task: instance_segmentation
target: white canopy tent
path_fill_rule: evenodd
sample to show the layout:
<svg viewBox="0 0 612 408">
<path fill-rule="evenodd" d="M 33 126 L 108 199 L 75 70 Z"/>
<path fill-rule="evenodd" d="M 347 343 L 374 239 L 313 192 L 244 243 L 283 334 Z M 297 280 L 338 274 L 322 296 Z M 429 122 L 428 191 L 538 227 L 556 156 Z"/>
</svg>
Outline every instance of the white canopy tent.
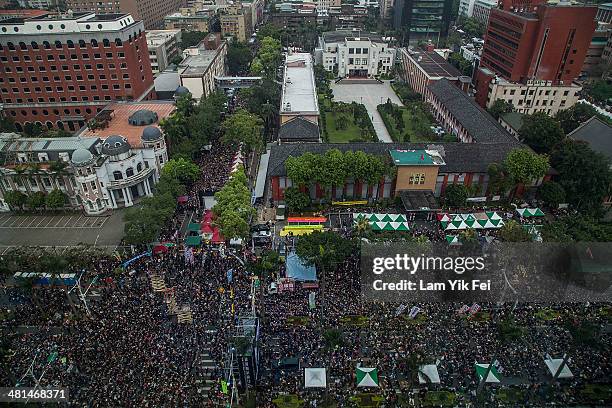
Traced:
<svg viewBox="0 0 612 408">
<path fill-rule="evenodd" d="M 305 388 L 326 388 L 327 384 L 326 375 L 326 368 L 305 368 L 304 370 Z"/>
<path fill-rule="evenodd" d="M 564 359 L 558 359 L 548 358 L 543 360 L 544 361 L 552 376 L 554 377 L 559 369 Z M 558 378 L 570 378 L 574 376 L 567 364 L 566 363 L 557 377 Z"/>
<path fill-rule="evenodd" d="M 437 384 L 441 383 L 436 364 L 430 364 L 428 365 L 420 365 L 418 375 L 419 383 L 423 384 L 428 383 L 433 383 Z"/>
</svg>

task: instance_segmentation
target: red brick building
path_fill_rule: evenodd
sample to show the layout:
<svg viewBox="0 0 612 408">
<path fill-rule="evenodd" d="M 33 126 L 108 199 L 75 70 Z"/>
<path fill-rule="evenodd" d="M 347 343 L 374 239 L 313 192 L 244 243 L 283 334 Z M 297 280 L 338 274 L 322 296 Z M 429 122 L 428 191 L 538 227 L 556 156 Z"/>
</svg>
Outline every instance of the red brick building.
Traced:
<svg viewBox="0 0 612 408">
<path fill-rule="evenodd" d="M 493 9 L 491 13 L 485 36 L 485 41 L 479 69 L 476 76 L 476 101 L 485 108 L 492 103 L 489 86 L 490 82 L 497 76 L 512 83 L 527 83 L 546 86 L 556 85 L 571 86 L 572 82 L 579 76 L 596 26 L 595 16 L 597 7 L 577 6 L 556 6 L 538 5 L 529 7 L 534 11 L 527 12 Z M 513 10 L 521 10 L 520 5 L 516 5 Z"/>
<path fill-rule="evenodd" d="M 0 22 L 0 102 L 3 106 L 2 114 L 13 119 L 19 131 L 29 124 L 37 124 L 45 128 L 57 128 L 74 131 L 82 127 L 111 101 L 137 101 L 149 98 L 153 90 L 153 78 L 143 24 L 128 14 L 110 14 L 97 16 L 93 13 L 72 13 L 65 15 L 53 16 L 47 15 L 26 19 L 14 18 Z"/>
</svg>

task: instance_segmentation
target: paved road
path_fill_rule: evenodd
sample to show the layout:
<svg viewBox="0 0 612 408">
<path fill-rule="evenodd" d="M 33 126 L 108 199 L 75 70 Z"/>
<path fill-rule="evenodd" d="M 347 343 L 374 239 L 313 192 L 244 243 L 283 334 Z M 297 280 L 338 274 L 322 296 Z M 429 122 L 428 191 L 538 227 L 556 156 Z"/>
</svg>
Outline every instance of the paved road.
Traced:
<svg viewBox="0 0 612 408">
<path fill-rule="evenodd" d="M 331 87 L 333 91 L 335 101 L 344 102 L 355 102 L 364 104 L 372 120 L 373 125 L 379 141 L 391 144 L 392 140 L 376 107 L 390 99 L 392 103 L 402 106 L 401 102 L 391 87 L 387 80 L 382 84 L 378 83 L 372 84 L 336 84 L 332 82 Z"/>
</svg>

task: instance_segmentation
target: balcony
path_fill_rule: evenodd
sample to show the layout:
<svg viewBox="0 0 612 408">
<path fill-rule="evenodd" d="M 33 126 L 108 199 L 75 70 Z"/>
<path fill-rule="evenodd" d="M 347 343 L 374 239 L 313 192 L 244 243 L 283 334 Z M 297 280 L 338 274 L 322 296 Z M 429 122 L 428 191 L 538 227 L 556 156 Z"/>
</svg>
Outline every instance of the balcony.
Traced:
<svg viewBox="0 0 612 408">
<path fill-rule="evenodd" d="M 109 180 L 107 183 L 107 188 L 110 189 L 130 187 L 139 183 L 146 179 L 155 170 L 152 168 L 144 168 L 140 173 L 136 173 L 132 176 L 118 180 Z"/>
</svg>

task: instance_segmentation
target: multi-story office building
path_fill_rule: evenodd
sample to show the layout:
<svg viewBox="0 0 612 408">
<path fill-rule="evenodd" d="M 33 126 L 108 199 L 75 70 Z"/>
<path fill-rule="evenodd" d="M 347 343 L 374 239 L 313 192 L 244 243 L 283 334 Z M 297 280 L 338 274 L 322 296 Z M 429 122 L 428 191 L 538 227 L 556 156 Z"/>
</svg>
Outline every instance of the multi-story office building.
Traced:
<svg viewBox="0 0 612 408">
<path fill-rule="evenodd" d="M 14 119 L 17 129 L 22 130 L 28 123 L 74 131 L 84 126 L 86 122 L 111 101 L 118 100 L 126 101 L 147 99 L 153 89 L 153 79 L 143 24 L 128 14 L 110 14 L 98 16 L 93 13 L 76 13 L 64 15 L 48 15 L 27 19 L 11 19 L 0 22 L 0 101 L 3 105 L 3 114 Z"/>
<path fill-rule="evenodd" d="M 393 15 L 394 3 L 396 2 L 393 0 L 379 0 L 379 6 L 380 14 L 381 18 L 386 19 L 390 19 Z"/>
<path fill-rule="evenodd" d="M 473 9 L 471 17 L 475 19 L 484 24 L 487 24 L 492 8 L 496 8 L 498 3 L 497 0 L 475 0 L 474 2 Z"/>
<path fill-rule="evenodd" d="M 472 17 L 475 0 L 460 0 L 459 5 L 458 14 L 459 16 L 468 17 Z"/>
<path fill-rule="evenodd" d="M 316 59 L 327 71 L 334 72 L 340 77 L 373 77 L 390 71 L 395 61 L 395 49 L 389 47 L 388 42 L 380 35 L 362 32 L 359 37 L 355 37 L 356 32 L 348 31 L 325 32 L 319 39 L 319 47 L 315 51 Z"/>
<path fill-rule="evenodd" d="M 245 42 L 250 36 L 252 32 L 252 13 L 250 7 L 245 7 L 240 3 L 236 3 L 220 13 L 221 31 L 224 37 L 233 37 L 238 41 Z"/>
<path fill-rule="evenodd" d="M 436 43 L 447 36 L 450 19 L 452 1 L 448 0 L 395 0 L 393 16 L 394 20 L 393 24 L 395 29 L 402 31 L 402 42 L 405 44 L 415 44 L 423 40 L 430 40 Z"/>
<path fill-rule="evenodd" d="M 108 1 L 86 0 L 67 0 L 67 7 L 74 12 L 94 12 L 98 14 L 111 14 L 126 13 L 131 14 L 134 19 L 138 20 L 142 20 L 146 29 L 158 29 L 164 27 L 164 17 L 175 12 L 185 4 L 185 0 L 114 0 Z"/>
<path fill-rule="evenodd" d="M 224 76 L 226 71 L 225 62 L 227 54 L 228 45 L 226 41 L 221 42 L 219 46 L 215 49 L 209 49 L 203 41 L 199 46 L 189 49 L 189 54 L 179 65 L 178 74 L 180 78 L 180 84 L 189 90 L 193 98 L 198 99 L 207 96 L 216 89 L 215 80 L 215 76 Z"/>
<path fill-rule="evenodd" d="M 476 76 L 476 99 L 481 106 L 490 106 L 501 93 L 492 91 L 490 84 L 496 77 L 503 79 L 509 83 L 526 84 L 536 84 L 541 87 L 547 87 L 548 92 L 574 92 L 573 82 L 580 74 L 596 25 L 595 19 L 596 7 L 561 5 L 557 6 L 539 5 L 531 12 L 517 12 L 508 10 L 492 9 L 485 37 L 480 66 Z M 557 108 L 571 107 L 568 99 L 565 106 Z M 553 88 L 555 87 L 568 87 L 564 90 Z M 507 8 L 516 8 L 516 6 L 506 5 Z M 502 84 L 504 88 L 511 85 Z M 521 91 L 526 90 L 519 86 Z"/>
<path fill-rule="evenodd" d="M 192 12 L 187 9 L 186 10 L 165 16 L 164 21 L 165 29 L 178 29 L 188 31 L 193 31 L 208 32 L 214 15 L 211 11 L 206 9 Z"/>
<path fill-rule="evenodd" d="M 596 19 L 599 23 L 608 24 L 612 23 L 612 3 L 608 3 L 604 4 L 600 4 L 598 7 L 597 13 L 596 15 Z"/>
<path fill-rule="evenodd" d="M 364 30 L 370 11 L 367 6 L 350 4 L 346 3 L 338 7 L 331 7 L 327 10 L 328 14 L 328 26 L 330 30 Z"/>
<path fill-rule="evenodd" d="M 173 59 L 179 56 L 179 50 L 178 45 L 181 41 L 181 30 L 174 29 L 176 30 L 152 30 L 146 32 L 146 36 L 150 61 L 152 70 L 155 73 L 163 71 Z"/>
</svg>

